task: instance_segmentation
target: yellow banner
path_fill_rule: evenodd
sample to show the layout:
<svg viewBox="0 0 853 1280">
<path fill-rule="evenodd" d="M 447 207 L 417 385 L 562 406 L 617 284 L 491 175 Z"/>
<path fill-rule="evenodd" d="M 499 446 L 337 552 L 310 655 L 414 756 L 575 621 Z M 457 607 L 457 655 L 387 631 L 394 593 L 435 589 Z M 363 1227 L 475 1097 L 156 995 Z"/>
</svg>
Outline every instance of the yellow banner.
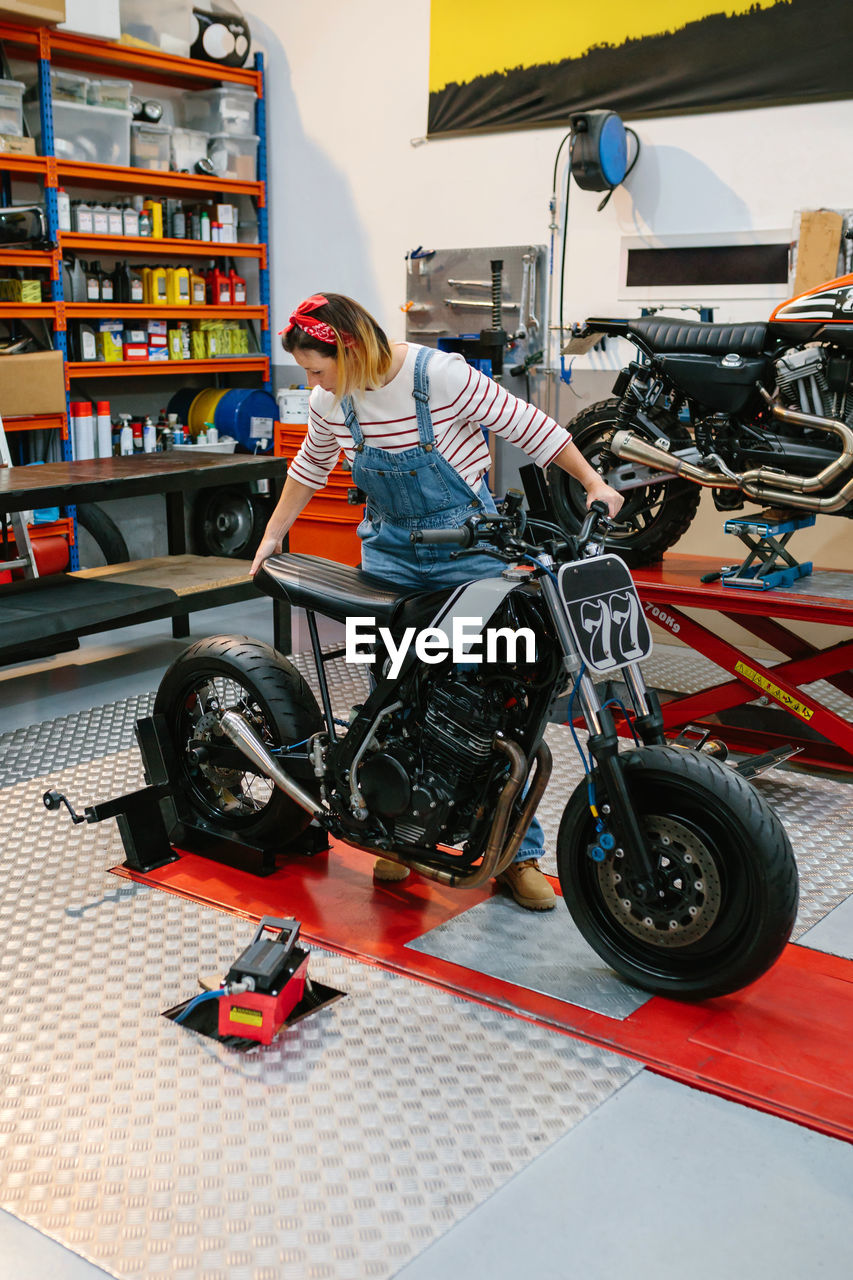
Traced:
<svg viewBox="0 0 853 1280">
<path fill-rule="evenodd" d="M 775 6 L 789 0 L 643 0 L 615 0 L 599 5 L 580 0 L 532 0 L 520 10 L 516 0 L 432 0 L 429 89 L 432 94 L 453 83 L 465 84 L 481 76 L 517 68 L 555 63 L 583 56 L 588 50 L 603 45 L 618 46 L 629 40 L 674 33 L 690 23 L 716 14 L 729 17 Z"/>
</svg>

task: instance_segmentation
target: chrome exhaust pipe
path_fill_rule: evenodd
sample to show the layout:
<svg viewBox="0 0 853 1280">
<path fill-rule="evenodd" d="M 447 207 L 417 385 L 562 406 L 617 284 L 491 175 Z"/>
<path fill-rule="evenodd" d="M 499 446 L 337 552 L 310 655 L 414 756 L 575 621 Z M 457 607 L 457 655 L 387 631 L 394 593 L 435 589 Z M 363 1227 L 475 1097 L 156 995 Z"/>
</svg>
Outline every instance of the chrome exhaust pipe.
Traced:
<svg viewBox="0 0 853 1280">
<path fill-rule="evenodd" d="M 773 403 L 772 410 L 775 416 L 786 422 L 832 431 L 841 437 L 843 448 L 841 454 L 814 477 L 787 476 L 769 468 L 763 467 L 740 473 L 723 474 L 680 458 L 648 442 L 629 430 L 615 432 L 609 446 L 611 452 L 624 460 L 672 473 L 701 486 L 740 491 L 756 501 L 776 506 L 800 509 L 815 513 L 832 513 L 840 510 L 853 500 L 853 477 L 835 495 L 824 497 L 812 496 L 853 466 L 853 431 L 842 422 L 789 410 Z"/>
<path fill-rule="evenodd" d="M 316 819 L 321 819 L 325 812 L 321 803 L 294 780 L 287 775 L 242 715 L 229 709 L 221 716 L 220 727 L 227 738 L 267 777 L 281 790 Z"/>
</svg>

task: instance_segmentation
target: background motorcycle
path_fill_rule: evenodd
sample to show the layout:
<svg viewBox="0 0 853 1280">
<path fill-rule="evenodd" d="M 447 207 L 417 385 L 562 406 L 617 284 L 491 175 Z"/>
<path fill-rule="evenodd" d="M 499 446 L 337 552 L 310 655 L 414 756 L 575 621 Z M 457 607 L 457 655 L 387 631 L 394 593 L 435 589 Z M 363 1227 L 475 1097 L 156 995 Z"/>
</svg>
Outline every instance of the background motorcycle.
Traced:
<svg viewBox="0 0 853 1280">
<path fill-rule="evenodd" d="M 743 508 L 745 501 L 799 511 L 853 516 L 853 275 L 845 275 L 779 305 L 766 323 L 728 325 L 676 320 L 661 316 L 632 319 L 588 319 L 579 338 L 579 348 L 587 350 L 594 335 L 624 336 L 641 350 L 645 361 L 631 363 L 616 379 L 613 398 L 591 405 L 568 425 L 581 452 L 627 500 L 607 541 L 633 567 L 657 560 L 684 534 L 698 509 L 701 486 L 710 487 L 718 510 L 729 512 Z M 577 532 L 585 516 L 585 493 L 578 483 L 554 466 L 548 476 L 553 513 L 567 532 Z"/>
<path fill-rule="evenodd" d="M 738 773 L 703 753 L 664 745 L 658 701 L 644 684 L 638 663 L 651 649 L 651 637 L 628 570 L 618 557 L 600 553 L 604 506 L 590 513 L 578 538 L 567 543 L 554 527 L 522 538 L 521 494 L 504 501 L 502 515 L 473 517 L 462 529 L 421 531 L 416 539 L 489 549 L 496 559 L 496 576 L 440 592 L 398 592 L 352 568 L 302 554 L 269 557 L 256 581 L 263 591 L 307 609 L 324 712 L 294 666 L 264 643 L 223 635 L 193 645 L 171 665 L 163 678 L 153 710 L 164 718 L 179 764 L 171 786 L 184 809 L 209 830 L 285 849 L 314 821 L 347 844 L 404 863 L 432 880 L 461 887 L 482 885 L 511 862 L 550 776 L 551 758 L 543 735 L 560 696 L 571 686 L 570 722 L 577 706 L 590 730 L 588 776 L 569 799 L 559 830 L 557 856 L 562 893 L 578 927 L 597 952 L 621 975 L 650 991 L 692 998 L 723 994 L 754 980 L 774 962 L 791 933 L 797 904 L 797 872 L 789 841 L 776 814 Z M 362 706 L 354 707 L 344 735 L 333 717 L 314 611 L 338 620 L 369 616 L 395 630 L 432 625 L 450 633 L 454 618 L 482 618 L 483 626 L 530 627 L 536 636 L 536 660 L 455 665 L 449 653 L 437 664 L 422 663 L 411 646 L 395 679 L 383 674 Z M 611 714 L 589 672 L 623 677 L 634 709 L 635 748 L 621 753 Z"/>
</svg>

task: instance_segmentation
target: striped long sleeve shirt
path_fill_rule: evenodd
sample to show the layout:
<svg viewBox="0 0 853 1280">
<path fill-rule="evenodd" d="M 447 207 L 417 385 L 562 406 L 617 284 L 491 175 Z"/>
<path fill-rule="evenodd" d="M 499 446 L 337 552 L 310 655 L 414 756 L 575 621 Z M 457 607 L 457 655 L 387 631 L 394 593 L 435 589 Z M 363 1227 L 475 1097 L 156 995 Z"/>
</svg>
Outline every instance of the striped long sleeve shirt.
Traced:
<svg viewBox="0 0 853 1280">
<path fill-rule="evenodd" d="M 480 428 L 491 430 L 522 450 L 538 465 L 546 467 L 572 438 L 568 431 L 540 410 L 513 395 L 490 378 L 469 366 L 461 355 L 437 352 L 428 364 L 429 404 L 437 449 L 467 483 L 474 488 L 490 464 L 489 450 Z M 414 365 L 419 346 L 410 343 L 403 365 L 395 377 L 383 387 L 354 395 L 354 406 L 367 446 L 394 452 L 416 446 L 419 439 L 413 394 Z M 343 448 L 348 459 L 353 459 L 354 447 L 340 403 L 336 404 L 332 394 L 317 387 L 311 393 L 307 434 L 288 472 L 298 482 L 315 489 L 323 487 Z"/>
</svg>

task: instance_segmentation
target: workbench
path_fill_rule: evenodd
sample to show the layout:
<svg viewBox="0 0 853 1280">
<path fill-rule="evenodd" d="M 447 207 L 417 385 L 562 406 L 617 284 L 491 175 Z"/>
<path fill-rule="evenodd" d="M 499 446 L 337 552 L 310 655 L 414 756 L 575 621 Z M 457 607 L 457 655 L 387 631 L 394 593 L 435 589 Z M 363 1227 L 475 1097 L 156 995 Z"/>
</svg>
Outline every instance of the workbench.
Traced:
<svg viewBox="0 0 853 1280">
<path fill-rule="evenodd" d="M 731 674 L 732 678 L 688 695 L 675 697 L 663 704 L 664 730 L 671 736 L 688 724 L 705 724 L 732 749 L 755 754 L 792 741 L 803 748 L 796 761 L 821 768 L 853 772 L 853 723 L 821 702 L 808 685 L 821 679 L 853 698 L 853 640 L 849 636 L 820 648 L 783 624 L 798 621 L 853 630 L 853 572 L 818 570 L 786 587 L 765 592 L 700 581 L 704 575 L 720 567 L 717 559 L 668 553 L 660 564 L 631 571 L 648 619 Z M 713 619 L 706 625 L 687 615 L 683 609 L 705 611 L 725 617 L 753 637 L 786 656 L 773 667 L 746 653 L 715 632 Z M 755 725 L 725 723 L 726 713 L 757 700 L 782 709 L 790 718 L 790 728 L 784 721 L 777 732 L 757 723 L 761 718 L 756 707 Z M 749 722 L 749 714 L 732 718 Z"/>
<path fill-rule="evenodd" d="M 187 494 L 200 489 L 268 480 L 277 499 L 286 475 L 286 460 L 276 457 L 196 451 L 135 455 L 74 462 L 56 462 L 37 467 L 0 468 L 0 510 L 8 512 L 158 494 L 164 497 L 168 556 L 55 575 L 0 586 L 0 664 L 75 649 L 81 636 L 168 616 L 175 636 L 189 635 L 189 613 L 258 596 L 246 560 L 187 555 L 184 502 Z M 289 611 L 273 602 L 275 647 L 289 649 Z"/>
</svg>

